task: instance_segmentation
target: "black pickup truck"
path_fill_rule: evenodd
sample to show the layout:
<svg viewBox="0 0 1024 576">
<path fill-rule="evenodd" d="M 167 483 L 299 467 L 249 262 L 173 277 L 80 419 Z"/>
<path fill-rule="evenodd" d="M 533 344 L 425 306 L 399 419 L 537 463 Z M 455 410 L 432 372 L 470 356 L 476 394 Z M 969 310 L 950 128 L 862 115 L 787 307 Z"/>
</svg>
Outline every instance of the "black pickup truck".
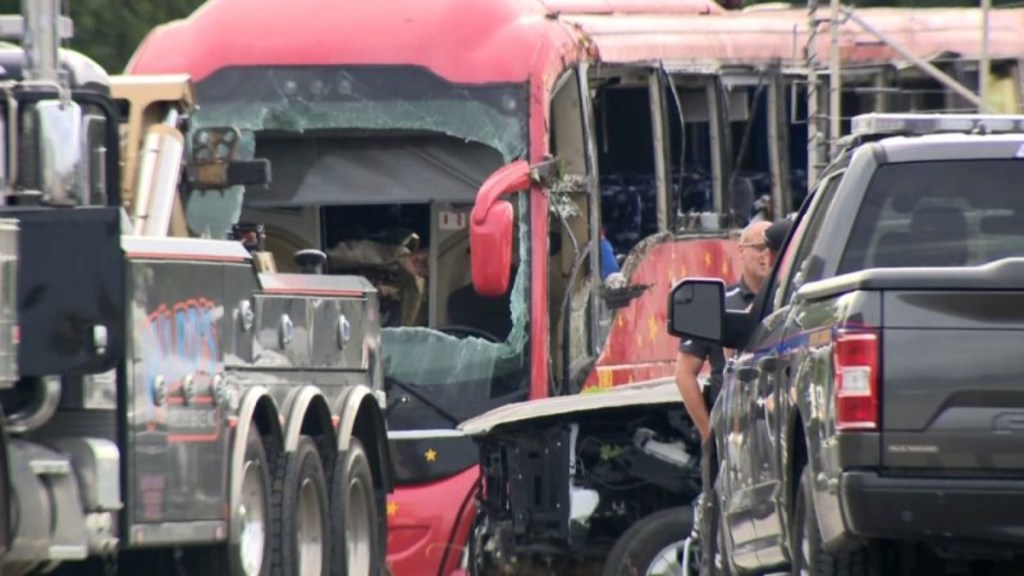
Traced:
<svg viewBox="0 0 1024 576">
<path fill-rule="evenodd" d="M 848 146 L 829 167 L 800 211 L 764 290 L 747 312 L 725 311 L 721 280 L 687 279 L 674 288 L 669 301 L 669 332 L 681 337 L 704 338 L 736 351 L 712 415 L 713 435 L 703 448 L 703 502 L 699 513 L 702 574 L 757 573 L 790 568 L 794 574 L 939 574 L 953 567 L 970 572 L 983 564 L 1015 560 L 1015 553 L 1024 552 L 1024 117 L 953 115 L 870 115 L 854 118 Z"/>
</svg>

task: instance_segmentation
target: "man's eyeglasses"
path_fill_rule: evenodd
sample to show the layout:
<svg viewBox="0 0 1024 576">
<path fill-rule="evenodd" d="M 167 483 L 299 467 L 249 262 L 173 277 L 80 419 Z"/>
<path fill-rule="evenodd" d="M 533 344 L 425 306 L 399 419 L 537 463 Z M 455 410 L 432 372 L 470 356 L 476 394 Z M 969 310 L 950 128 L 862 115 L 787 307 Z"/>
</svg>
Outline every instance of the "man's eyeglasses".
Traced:
<svg viewBox="0 0 1024 576">
<path fill-rule="evenodd" d="M 750 248 L 758 252 L 762 252 L 768 249 L 768 243 L 762 242 L 760 243 L 740 243 L 739 246 L 743 247 Z"/>
</svg>

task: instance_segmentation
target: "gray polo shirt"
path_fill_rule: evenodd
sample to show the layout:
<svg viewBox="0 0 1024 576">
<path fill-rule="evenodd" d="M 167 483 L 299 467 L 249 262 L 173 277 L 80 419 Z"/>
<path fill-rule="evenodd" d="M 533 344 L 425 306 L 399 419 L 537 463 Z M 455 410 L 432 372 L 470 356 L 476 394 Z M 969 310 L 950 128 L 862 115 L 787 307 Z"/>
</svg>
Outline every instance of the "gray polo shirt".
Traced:
<svg viewBox="0 0 1024 576">
<path fill-rule="evenodd" d="M 685 339 L 680 342 L 679 351 L 706 361 L 710 361 L 710 369 L 709 382 L 704 395 L 710 410 L 723 384 L 723 376 L 726 365 L 724 350 L 720 346 L 704 340 L 696 339 Z M 725 304 L 727 310 L 744 310 L 756 299 L 756 293 L 750 290 L 741 278 L 739 283 L 726 289 Z"/>
</svg>

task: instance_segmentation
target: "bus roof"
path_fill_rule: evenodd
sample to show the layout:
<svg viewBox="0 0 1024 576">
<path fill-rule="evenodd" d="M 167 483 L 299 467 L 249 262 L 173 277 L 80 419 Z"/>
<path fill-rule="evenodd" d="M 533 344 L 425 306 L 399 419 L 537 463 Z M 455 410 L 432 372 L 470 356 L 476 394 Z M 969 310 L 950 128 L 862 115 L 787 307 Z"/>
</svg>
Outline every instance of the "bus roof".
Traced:
<svg viewBox="0 0 1024 576">
<path fill-rule="evenodd" d="M 423 67 L 450 82 L 460 84 L 520 82 L 539 76 L 549 87 L 565 67 L 584 57 L 607 63 L 656 63 L 683 68 L 702 62 L 714 65 L 755 64 L 778 60 L 801 66 L 807 30 L 807 10 L 787 7 L 727 12 L 712 0 L 388 0 L 348 0 L 341 9 L 332 0 L 292 0 L 286 4 L 270 0 L 210 0 L 188 18 L 157 27 L 143 40 L 128 66 L 128 72 L 161 73 L 186 72 L 199 82 L 219 69 L 236 66 L 273 65 L 401 65 Z M 856 13 L 922 59 L 951 53 L 960 58 L 977 59 L 981 46 L 979 8 L 903 9 L 858 9 Z M 849 21 L 842 28 L 841 45 L 844 66 L 899 62 L 899 54 Z M 998 9 L 990 19 L 989 55 L 993 58 L 1017 58 L 1024 24 L 1024 9 Z M 825 24 L 818 32 L 820 61 L 827 60 L 829 36 Z"/>
<path fill-rule="evenodd" d="M 730 12 L 709 16 L 682 14 L 669 18 L 646 16 L 561 15 L 560 19 L 575 26 L 594 44 L 602 62 L 613 63 L 656 61 L 671 67 L 702 62 L 712 64 L 762 63 L 776 59 L 801 66 L 807 37 L 807 10 L 793 8 L 776 8 L 738 12 Z M 860 8 L 855 12 L 872 26 L 917 56 L 926 59 L 947 55 L 970 60 L 979 59 L 981 50 L 981 11 L 976 8 Z M 901 54 L 852 22 L 842 25 L 840 40 L 841 59 L 844 66 L 900 62 Z M 1021 37 L 1024 32 L 1024 9 L 999 9 L 990 16 L 989 53 L 990 58 L 1018 58 L 1021 50 Z M 826 23 L 819 30 L 817 45 L 820 63 L 828 62 L 829 35 Z M 818 17 L 828 17 L 828 10 L 823 8 Z"/>
<path fill-rule="evenodd" d="M 647 13 L 665 16 L 675 13 L 707 13 L 721 10 L 713 0 L 523 0 L 388 0 L 349 0 L 342 5 L 330 0 L 291 0 L 285 4 L 271 0 L 210 0 L 188 17 L 156 28 L 142 41 L 128 65 L 128 72 L 163 73 L 186 72 L 199 81 L 224 67 L 268 65 L 401 65 L 422 67 L 453 83 L 524 82 L 547 54 L 572 53 L 580 34 L 552 16 L 559 13 Z"/>
<path fill-rule="evenodd" d="M 560 17 L 584 15 L 611 20 L 631 15 L 647 15 L 630 21 L 638 27 L 630 32 L 640 35 L 654 22 L 683 15 L 716 14 L 724 12 L 713 0 L 393 0 L 350 0 L 341 7 L 331 0 L 292 0 L 286 4 L 269 0 L 210 0 L 188 18 L 156 27 L 142 42 L 128 66 L 128 72 L 162 73 L 188 72 L 197 82 L 224 67 L 259 65 L 404 65 L 424 67 L 453 83 L 523 82 L 552 55 L 556 62 L 573 61 L 584 43 L 577 25 Z"/>
</svg>

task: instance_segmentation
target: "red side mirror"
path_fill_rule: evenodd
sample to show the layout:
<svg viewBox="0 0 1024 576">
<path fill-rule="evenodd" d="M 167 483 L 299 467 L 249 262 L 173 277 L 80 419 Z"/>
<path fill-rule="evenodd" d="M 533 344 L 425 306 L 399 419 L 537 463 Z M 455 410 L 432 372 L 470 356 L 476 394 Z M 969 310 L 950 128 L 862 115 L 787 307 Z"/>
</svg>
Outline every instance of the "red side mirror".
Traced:
<svg viewBox="0 0 1024 576">
<path fill-rule="evenodd" d="M 494 297 L 504 295 L 509 289 L 512 258 L 514 212 L 512 204 L 500 197 L 530 187 L 530 165 L 524 161 L 516 161 L 497 170 L 481 185 L 470 219 L 470 250 L 472 279 L 475 290 L 479 295 Z"/>
</svg>

